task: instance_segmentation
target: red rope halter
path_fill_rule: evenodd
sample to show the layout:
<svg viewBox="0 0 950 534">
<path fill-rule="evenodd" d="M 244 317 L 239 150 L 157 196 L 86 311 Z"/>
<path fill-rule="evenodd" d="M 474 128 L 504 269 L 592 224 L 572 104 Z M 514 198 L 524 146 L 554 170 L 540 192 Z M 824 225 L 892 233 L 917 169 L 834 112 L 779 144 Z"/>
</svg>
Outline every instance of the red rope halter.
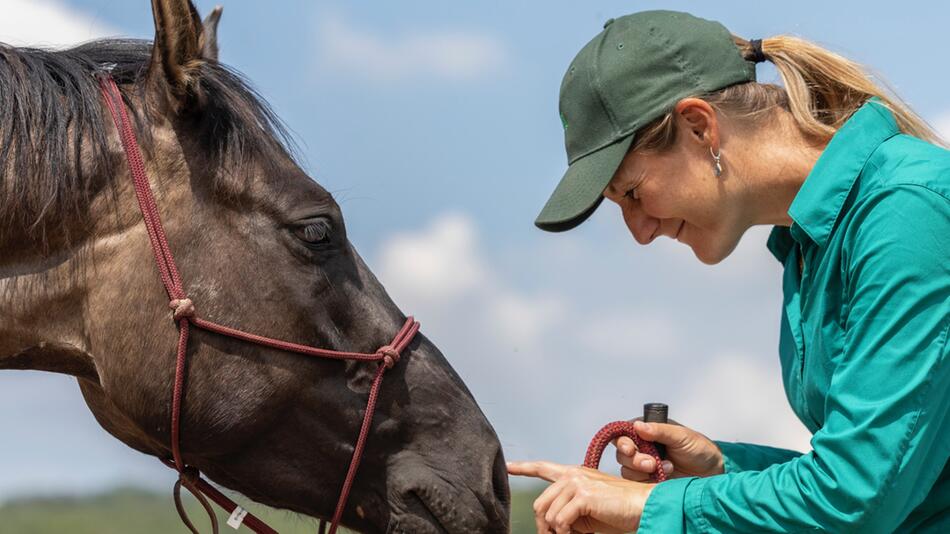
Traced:
<svg viewBox="0 0 950 534">
<path fill-rule="evenodd" d="M 176 506 L 186 526 L 196 534 L 197 530 L 186 516 L 180 500 L 180 488 L 183 486 L 195 495 L 211 516 L 213 532 L 217 533 L 217 521 L 205 497 L 210 499 L 232 514 L 228 524 L 238 529 L 242 523 L 258 534 L 276 534 L 276 532 L 259 519 L 244 510 L 214 487 L 202 479 L 198 470 L 185 464 L 180 449 L 180 422 L 186 372 L 186 360 L 190 326 L 263 346 L 310 356 L 341 360 L 375 361 L 380 363 L 372 383 L 359 435 L 331 522 L 329 534 L 335 533 L 339 525 L 369 433 L 384 372 L 397 363 L 403 350 L 412 342 L 421 325 L 410 316 L 391 342 L 372 353 L 343 352 L 307 346 L 245 332 L 202 319 L 196 313 L 194 303 L 187 297 L 164 231 L 135 135 L 127 114 L 121 93 L 111 76 L 99 75 L 100 86 L 119 133 L 134 183 L 136 195 L 163 284 L 170 300 L 169 305 L 174 311 L 173 318 L 178 324 L 179 331 L 171 419 L 171 442 L 172 458 L 162 460 L 165 464 L 177 470 L 180 475 L 175 487 Z M 325 530 L 325 521 L 321 519 L 320 532 Z"/>
</svg>

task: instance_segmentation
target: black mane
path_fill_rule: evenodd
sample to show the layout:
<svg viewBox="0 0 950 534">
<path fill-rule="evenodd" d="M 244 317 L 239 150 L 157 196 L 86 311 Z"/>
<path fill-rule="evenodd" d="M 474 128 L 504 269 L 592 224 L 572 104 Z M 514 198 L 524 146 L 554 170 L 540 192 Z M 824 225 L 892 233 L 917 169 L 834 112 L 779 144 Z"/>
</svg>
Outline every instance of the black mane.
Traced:
<svg viewBox="0 0 950 534">
<path fill-rule="evenodd" d="M 92 195 L 112 182 L 106 148 L 107 134 L 115 127 L 103 112 L 104 108 L 96 73 L 108 71 L 127 95 L 132 91 L 143 91 L 152 47 L 151 42 L 139 40 L 98 40 L 65 50 L 17 48 L 0 43 L 0 243 L 7 233 L 27 232 L 33 237 L 45 241 L 45 233 L 57 227 L 66 230 L 82 222 Z M 204 128 L 199 137 L 222 167 L 237 170 L 253 158 L 264 161 L 293 157 L 293 148 L 286 130 L 263 99 L 245 82 L 241 75 L 215 61 L 204 62 L 199 78 L 202 104 L 197 128 Z M 146 122 L 147 110 L 133 109 L 140 143 L 147 152 L 150 138 Z M 81 165 L 83 150 L 87 155 L 86 166 Z"/>
</svg>

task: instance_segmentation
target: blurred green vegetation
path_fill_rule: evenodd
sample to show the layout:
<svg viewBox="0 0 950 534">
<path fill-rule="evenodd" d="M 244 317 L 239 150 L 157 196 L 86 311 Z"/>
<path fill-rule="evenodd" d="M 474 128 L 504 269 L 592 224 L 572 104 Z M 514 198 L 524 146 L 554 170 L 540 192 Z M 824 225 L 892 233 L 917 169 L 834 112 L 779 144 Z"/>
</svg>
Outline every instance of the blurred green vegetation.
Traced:
<svg viewBox="0 0 950 534">
<path fill-rule="evenodd" d="M 103 494 L 85 497 L 32 498 L 9 501 L 0 507 L 0 534 L 57 534 L 67 532 L 71 534 L 189 534 L 176 513 L 171 495 L 130 488 L 123 488 Z M 317 521 L 292 513 L 254 505 L 249 509 L 282 534 L 313 534 L 317 532 Z M 535 532 L 531 507 L 534 499 L 543 488 L 531 491 L 514 491 L 512 507 L 512 534 L 527 534 Z M 190 516 L 201 532 L 210 532 L 210 524 L 205 513 L 197 502 L 189 495 L 185 502 Z M 227 516 L 219 512 L 218 516 L 221 532 L 229 532 L 226 522 Z M 240 532 L 251 532 L 243 527 Z"/>
</svg>

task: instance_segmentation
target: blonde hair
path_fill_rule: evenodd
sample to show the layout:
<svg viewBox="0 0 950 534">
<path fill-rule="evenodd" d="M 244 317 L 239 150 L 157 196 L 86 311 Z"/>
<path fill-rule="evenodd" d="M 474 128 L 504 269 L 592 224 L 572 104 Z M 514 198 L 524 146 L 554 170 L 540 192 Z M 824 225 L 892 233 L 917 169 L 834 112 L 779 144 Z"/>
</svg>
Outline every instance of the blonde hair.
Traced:
<svg viewBox="0 0 950 534">
<path fill-rule="evenodd" d="M 697 95 L 725 115 L 754 124 L 756 118 L 770 115 L 777 109 L 783 109 L 791 114 L 798 129 L 809 139 L 819 143 L 827 142 L 842 125 L 870 98 L 877 97 L 893 114 L 901 132 L 941 146 L 947 146 L 930 126 L 907 106 L 896 94 L 879 86 L 861 65 L 806 40 L 790 36 L 777 36 L 761 40 L 761 50 L 766 59 L 772 62 L 778 70 L 784 86 L 751 82 L 735 85 L 707 94 Z M 659 151 L 670 147 L 677 138 L 673 110 L 640 129 L 631 150 Z M 755 54 L 751 42 L 733 35 L 733 40 L 744 58 L 751 61 Z"/>
</svg>

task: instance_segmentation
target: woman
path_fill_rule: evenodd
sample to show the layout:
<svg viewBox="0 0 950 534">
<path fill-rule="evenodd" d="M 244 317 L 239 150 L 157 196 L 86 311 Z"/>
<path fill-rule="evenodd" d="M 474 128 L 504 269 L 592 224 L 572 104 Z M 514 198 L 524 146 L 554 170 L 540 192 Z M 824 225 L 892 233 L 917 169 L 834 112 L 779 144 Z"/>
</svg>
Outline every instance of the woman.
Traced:
<svg viewBox="0 0 950 534">
<path fill-rule="evenodd" d="M 906 107 L 880 90 L 856 64 L 803 40 L 787 37 L 748 41 L 733 36 L 718 23 L 675 12 L 650 11 L 615 19 L 577 55 L 562 83 L 560 106 L 570 167 L 535 223 L 546 231 L 564 231 L 588 218 L 604 197 L 620 206 L 626 226 L 641 245 L 665 235 L 690 246 L 701 262 L 714 265 L 729 256 L 748 227 L 761 224 L 775 225 L 766 246 L 784 266 L 784 304 L 779 347 L 785 391 L 796 414 L 813 434 L 809 454 L 750 444 L 715 442 L 682 425 L 635 423 L 642 438 L 665 444 L 673 478 L 657 485 L 648 482 L 655 463 L 624 437 L 617 444 L 623 479 L 588 469 L 545 462 L 509 463 L 510 474 L 539 477 L 553 482 L 534 503 L 538 532 L 802 532 L 950 532 L 950 417 L 950 374 L 947 337 L 950 324 L 950 155 L 927 125 Z M 755 83 L 755 62 L 772 61 L 785 87 Z"/>
</svg>

